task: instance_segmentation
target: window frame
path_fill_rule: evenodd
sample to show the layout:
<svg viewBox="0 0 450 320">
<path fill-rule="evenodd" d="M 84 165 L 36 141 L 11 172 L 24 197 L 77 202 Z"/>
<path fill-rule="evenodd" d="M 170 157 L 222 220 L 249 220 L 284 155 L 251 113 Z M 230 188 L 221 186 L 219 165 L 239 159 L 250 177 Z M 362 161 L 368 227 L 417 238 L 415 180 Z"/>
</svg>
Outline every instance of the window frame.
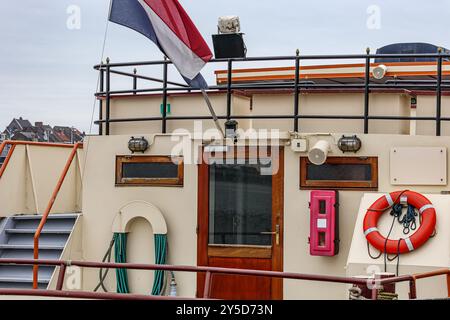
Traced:
<svg viewBox="0 0 450 320">
<path fill-rule="evenodd" d="M 155 155 L 116 155 L 116 169 L 115 186 L 119 187 L 130 186 L 164 186 L 168 187 L 172 186 L 177 187 L 182 187 L 184 184 L 184 161 L 182 156 L 172 157 L 173 156 Z M 177 178 L 124 178 L 122 168 L 123 163 L 173 163 L 175 158 L 178 162 L 178 170 Z"/>
<path fill-rule="evenodd" d="M 325 189 L 333 189 L 356 190 L 369 190 L 374 191 L 378 190 L 378 157 L 328 157 L 325 163 L 330 164 L 346 164 L 350 165 L 355 164 L 369 164 L 371 167 L 371 180 L 363 181 L 359 180 L 307 180 L 307 166 L 312 164 L 307 157 L 302 156 L 300 159 L 300 190 Z"/>
</svg>

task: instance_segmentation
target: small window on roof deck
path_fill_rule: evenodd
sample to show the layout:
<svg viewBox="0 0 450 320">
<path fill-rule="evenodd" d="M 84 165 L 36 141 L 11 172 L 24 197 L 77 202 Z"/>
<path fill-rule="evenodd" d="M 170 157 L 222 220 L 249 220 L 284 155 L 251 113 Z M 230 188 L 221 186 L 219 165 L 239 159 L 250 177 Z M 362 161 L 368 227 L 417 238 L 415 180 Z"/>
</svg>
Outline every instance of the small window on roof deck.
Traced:
<svg viewBox="0 0 450 320">
<path fill-rule="evenodd" d="M 126 156 L 116 156 L 116 186 L 183 186 L 183 182 L 184 166 L 182 157 L 160 156 Z"/>
<path fill-rule="evenodd" d="M 310 162 L 307 157 L 300 157 L 300 189 L 323 189 L 374 190 L 378 190 L 378 157 L 328 157 L 326 161 L 323 165 L 315 165 Z"/>
</svg>

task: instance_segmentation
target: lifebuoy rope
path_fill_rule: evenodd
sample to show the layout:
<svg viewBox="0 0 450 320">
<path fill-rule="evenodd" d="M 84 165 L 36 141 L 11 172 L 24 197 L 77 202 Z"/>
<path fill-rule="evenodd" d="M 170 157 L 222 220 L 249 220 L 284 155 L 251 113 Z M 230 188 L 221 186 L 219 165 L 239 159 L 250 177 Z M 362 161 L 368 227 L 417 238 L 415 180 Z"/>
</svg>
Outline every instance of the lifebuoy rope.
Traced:
<svg viewBox="0 0 450 320">
<path fill-rule="evenodd" d="M 402 190 L 393 200 L 390 192 L 384 196 L 388 206 L 381 209 L 376 209 L 371 207 L 366 211 L 383 212 L 389 209 L 391 209 L 390 215 L 393 217 L 389 232 L 384 242 L 384 271 L 387 272 L 387 261 L 393 261 L 397 259 L 396 268 L 396 274 L 399 275 L 400 249 L 402 240 L 404 240 L 406 246 L 409 251 L 415 250 L 413 243 L 409 237 L 397 239 L 397 251 L 395 256 L 391 258 L 389 255 L 387 248 L 388 241 L 391 234 L 396 220 L 403 226 L 403 232 L 405 235 L 409 234 L 411 230 L 416 230 L 417 226 L 416 221 L 416 217 L 418 216 L 420 225 L 422 222 L 422 214 L 428 209 L 434 208 L 431 203 L 426 204 L 419 208 L 415 208 L 412 204 L 408 204 L 407 211 L 402 217 L 403 204 L 397 203 L 405 193 L 410 190 Z M 367 247 L 369 258 L 376 259 L 380 258 L 383 253 L 380 249 L 379 255 L 373 256 L 370 251 L 370 244 L 367 239 Z M 371 226 L 364 231 L 364 235 L 366 236 L 373 232 L 380 232 L 376 226 Z M 430 238 L 436 236 L 436 228 L 430 237 Z"/>
</svg>

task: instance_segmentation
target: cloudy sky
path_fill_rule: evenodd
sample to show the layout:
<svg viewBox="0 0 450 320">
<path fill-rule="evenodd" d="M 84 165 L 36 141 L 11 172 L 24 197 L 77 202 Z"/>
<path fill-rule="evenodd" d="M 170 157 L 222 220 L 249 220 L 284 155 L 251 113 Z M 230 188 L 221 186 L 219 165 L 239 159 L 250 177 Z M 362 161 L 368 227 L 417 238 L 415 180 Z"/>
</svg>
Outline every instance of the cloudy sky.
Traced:
<svg viewBox="0 0 450 320">
<path fill-rule="evenodd" d="M 55 125 L 72 125 L 89 132 L 97 75 L 91 67 L 101 60 L 101 55 L 109 4 L 109 0 L 21 0 L 21 1 L 0 1 L 0 131 L 14 117 L 22 116 L 32 121 L 42 121 Z M 239 15 L 247 46 L 249 56 L 272 55 L 292 55 L 298 47 L 302 54 L 362 53 L 367 46 L 373 50 L 386 44 L 397 42 L 427 42 L 450 48 L 450 0 L 425 1 L 421 0 L 312 0 L 180 0 L 212 48 L 210 35 L 216 32 L 217 18 L 222 15 Z M 161 55 L 153 44 L 141 35 L 123 27 L 110 23 L 104 57 L 109 56 L 113 62 L 160 59 Z M 212 82 L 214 66 L 208 66 L 204 71 L 205 78 Z M 160 75 L 157 70 L 146 70 L 156 76 Z"/>
</svg>

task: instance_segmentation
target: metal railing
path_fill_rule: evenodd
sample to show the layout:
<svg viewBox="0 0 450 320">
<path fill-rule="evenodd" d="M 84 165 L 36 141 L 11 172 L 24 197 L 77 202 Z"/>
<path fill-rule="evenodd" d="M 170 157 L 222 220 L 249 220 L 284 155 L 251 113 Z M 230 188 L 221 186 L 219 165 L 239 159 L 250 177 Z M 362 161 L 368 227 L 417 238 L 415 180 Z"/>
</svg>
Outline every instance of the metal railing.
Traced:
<svg viewBox="0 0 450 320">
<path fill-rule="evenodd" d="M 444 269 L 439 269 L 434 271 L 417 274 L 413 275 L 414 282 L 415 282 L 420 279 L 424 279 L 433 277 L 446 275 L 447 289 L 447 294 L 449 299 L 450 297 L 450 268 L 442 268 Z"/>
<path fill-rule="evenodd" d="M 210 85 L 208 89 L 226 93 L 226 115 L 219 115 L 217 119 L 288 119 L 293 120 L 293 131 L 299 132 L 299 119 L 325 119 L 362 120 L 365 134 L 369 133 L 369 120 L 402 120 L 435 121 L 435 136 L 441 136 L 441 121 L 450 121 L 450 117 L 442 117 L 442 92 L 450 88 L 450 81 L 443 80 L 443 61 L 450 58 L 450 54 L 445 54 L 441 51 L 436 54 L 371 54 L 367 49 L 367 54 L 359 55 L 306 55 L 263 57 L 256 57 L 225 59 L 213 59 L 208 63 L 227 63 L 227 83 L 223 85 Z M 161 132 L 166 133 L 168 120 L 203 120 L 212 119 L 212 116 L 168 116 L 166 111 L 168 94 L 175 92 L 195 92 L 199 89 L 168 80 L 168 66 L 172 62 L 168 60 L 121 63 L 110 63 L 108 58 L 106 63 L 94 66 L 100 73 L 100 83 L 99 90 L 96 94 L 100 101 L 99 118 L 95 123 L 99 126 L 99 135 L 110 135 L 110 123 L 146 121 L 161 121 Z M 436 95 L 436 107 L 435 116 L 380 116 L 370 115 L 370 93 L 379 89 L 416 90 L 433 90 Z M 300 102 L 300 91 L 314 89 L 355 89 L 362 90 L 364 96 L 363 115 L 307 115 L 301 113 Z M 258 89 L 271 90 L 283 89 L 294 91 L 293 113 L 286 115 L 234 115 L 232 111 L 232 93 L 236 90 L 260 90 Z M 429 58 L 436 59 L 436 80 L 426 81 L 415 81 L 389 80 L 384 83 L 374 83 L 371 79 L 371 61 L 375 58 Z M 355 83 L 333 84 L 317 84 L 311 81 L 301 81 L 300 76 L 301 62 L 315 60 L 348 60 L 364 60 L 365 71 L 363 81 Z M 235 62 L 281 62 L 292 61 L 295 66 L 294 82 L 243 83 L 239 84 L 232 82 L 233 66 Z M 111 98 L 116 95 L 131 94 L 135 95 L 144 93 L 162 93 L 162 115 L 158 117 L 124 118 L 111 118 Z M 133 89 L 127 90 L 111 90 L 111 74 L 133 78 Z M 137 74 L 136 66 L 162 66 L 162 79 Z M 161 83 L 162 87 L 142 89 L 137 88 L 138 79 Z M 124 67 L 134 67 L 133 73 L 115 70 Z M 105 102 L 105 115 L 102 111 Z"/>
<path fill-rule="evenodd" d="M 44 227 L 58 195 L 66 176 L 74 159 L 77 154 L 78 149 L 83 147 L 83 143 L 68 144 L 22 141 L 6 140 L 0 146 L 0 155 L 8 144 L 11 146 L 3 164 L 0 169 L 0 179 L 5 171 L 10 160 L 14 152 L 16 145 L 30 145 L 44 147 L 72 148 L 71 152 L 63 170 L 55 187 L 35 233 L 33 239 L 33 255 L 34 259 L 39 259 L 39 241 L 42 230 Z M 34 263 L 33 268 L 33 288 L 38 289 L 38 271 L 39 265 Z"/>
<path fill-rule="evenodd" d="M 367 286 L 370 282 L 371 287 L 371 299 L 377 299 L 378 290 L 385 285 L 402 282 L 409 282 L 409 299 L 417 299 L 416 288 L 416 280 L 418 279 L 436 276 L 444 274 L 449 274 L 449 269 L 444 269 L 438 270 L 432 273 L 408 275 L 386 278 L 362 279 L 364 278 L 307 274 L 288 272 L 254 270 L 198 266 L 184 266 L 166 265 L 123 263 L 95 262 L 77 261 L 49 260 L 17 259 L 0 259 L 0 265 L 35 265 L 60 267 L 57 280 L 56 290 L 18 289 L 6 289 L 0 288 L 0 295 L 48 296 L 53 297 L 79 298 L 98 299 L 131 299 L 150 300 L 173 299 L 188 299 L 179 297 L 152 296 L 131 294 L 101 293 L 82 291 L 63 291 L 66 268 L 69 266 L 75 266 L 89 268 L 103 268 L 145 270 L 157 270 L 172 271 L 197 273 L 205 273 L 205 279 L 202 297 L 204 299 L 210 299 L 213 280 L 213 276 L 217 274 L 225 275 L 235 275 L 264 277 L 322 282 L 348 284 Z"/>
</svg>

